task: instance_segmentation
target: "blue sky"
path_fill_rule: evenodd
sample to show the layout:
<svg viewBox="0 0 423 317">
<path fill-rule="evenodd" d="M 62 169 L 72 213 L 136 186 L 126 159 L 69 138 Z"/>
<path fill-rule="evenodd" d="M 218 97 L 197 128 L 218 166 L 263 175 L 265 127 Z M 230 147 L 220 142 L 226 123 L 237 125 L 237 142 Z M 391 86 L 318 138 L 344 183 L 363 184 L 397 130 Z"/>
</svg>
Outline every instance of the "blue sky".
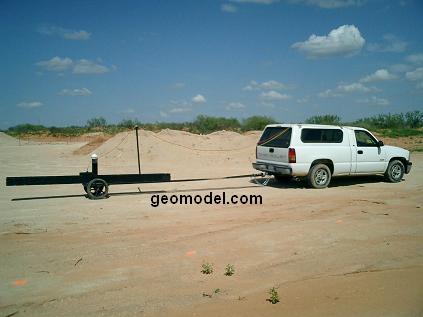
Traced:
<svg viewBox="0 0 423 317">
<path fill-rule="evenodd" d="M 390 1 L 378 0 L 265 0 L 119 1 L 4 1 L 0 1 L 0 35 L 3 43 L 0 52 L 0 128 L 26 123 L 62 126 L 73 124 L 83 125 L 90 118 L 103 115 L 109 123 L 128 118 L 138 119 L 144 122 L 193 120 L 198 114 L 242 118 L 254 115 L 269 115 L 281 122 L 298 122 L 317 114 L 336 114 L 347 120 L 383 113 L 423 110 L 423 2 L 415 0 Z"/>
</svg>

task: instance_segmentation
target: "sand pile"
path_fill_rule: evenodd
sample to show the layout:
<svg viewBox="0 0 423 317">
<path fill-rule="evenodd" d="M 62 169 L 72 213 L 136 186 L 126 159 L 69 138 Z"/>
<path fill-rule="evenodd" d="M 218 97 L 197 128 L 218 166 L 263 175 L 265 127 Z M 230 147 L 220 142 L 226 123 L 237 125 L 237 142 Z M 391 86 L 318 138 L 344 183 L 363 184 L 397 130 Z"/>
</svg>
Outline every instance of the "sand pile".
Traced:
<svg viewBox="0 0 423 317">
<path fill-rule="evenodd" d="M 254 172 L 250 164 L 255 160 L 255 146 L 260 133 L 250 133 L 246 135 L 228 131 L 221 131 L 206 135 L 198 135 L 186 132 L 166 129 L 158 133 L 147 131 L 139 131 L 139 138 L 141 158 L 141 170 L 146 173 L 157 172 L 170 172 L 173 178 L 200 177 L 216 177 L 242 173 L 249 173 Z M 100 173 L 134 173 L 138 172 L 135 131 L 121 133 L 108 140 L 94 151 L 99 156 L 100 164 Z"/>
<path fill-rule="evenodd" d="M 18 140 L 2 132 L 0 132 L 0 146 L 5 145 L 16 145 L 20 142 Z"/>
</svg>

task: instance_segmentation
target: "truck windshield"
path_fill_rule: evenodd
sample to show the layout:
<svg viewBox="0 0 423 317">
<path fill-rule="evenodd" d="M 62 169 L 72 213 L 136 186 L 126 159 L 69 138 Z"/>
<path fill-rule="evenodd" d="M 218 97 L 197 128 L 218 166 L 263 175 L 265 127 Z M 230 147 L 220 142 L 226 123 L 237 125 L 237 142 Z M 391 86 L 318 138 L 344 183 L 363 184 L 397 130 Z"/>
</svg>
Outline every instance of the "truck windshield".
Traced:
<svg viewBox="0 0 423 317">
<path fill-rule="evenodd" d="M 258 143 L 258 146 L 272 147 L 283 148 L 288 148 L 290 144 L 292 128 L 282 127 L 267 127 L 263 133 Z"/>
</svg>

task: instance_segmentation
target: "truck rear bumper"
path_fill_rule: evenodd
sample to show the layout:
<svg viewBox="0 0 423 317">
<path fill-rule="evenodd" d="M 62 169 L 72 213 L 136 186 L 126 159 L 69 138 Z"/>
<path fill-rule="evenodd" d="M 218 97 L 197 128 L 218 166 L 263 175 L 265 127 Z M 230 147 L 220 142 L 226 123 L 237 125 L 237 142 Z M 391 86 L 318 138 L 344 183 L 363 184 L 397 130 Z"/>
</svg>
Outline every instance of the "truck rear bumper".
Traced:
<svg viewBox="0 0 423 317">
<path fill-rule="evenodd" d="M 411 172 L 412 162 L 407 162 L 405 169 L 405 174 L 409 174 L 410 170 Z"/>
<path fill-rule="evenodd" d="M 272 164 L 266 163 L 262 163 L 256 162 L 258 163 L 252 163 L 253 168 L 260 171 L 272 174 L 288 175 L 292 175 L 292 168 L 291 168 L 287 166 Z"/>
</svg>

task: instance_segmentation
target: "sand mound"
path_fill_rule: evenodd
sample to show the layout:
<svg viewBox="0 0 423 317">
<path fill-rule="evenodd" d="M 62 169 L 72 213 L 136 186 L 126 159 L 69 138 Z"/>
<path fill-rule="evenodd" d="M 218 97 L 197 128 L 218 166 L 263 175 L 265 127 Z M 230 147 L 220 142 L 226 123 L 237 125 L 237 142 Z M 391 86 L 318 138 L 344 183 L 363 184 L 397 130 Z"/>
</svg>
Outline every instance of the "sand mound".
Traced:
<svg viewBox="0 0 423 317">
<path fill-rule="evenodd" d="M 255 172 L 251 167 L 251 162 L 255 161 L 255 147 L 257 140 L 256 135 L 242 135 L 238 133 L 227 131 L 221 131 L 207 135 L 198 135 L 186 132 L 166 129 L 158 133 L 141 130 L 139 132 L 139 143 L 141 159 L 141 171 L 146 172 L 170 172 L 173 178 L 208 176 L 224 176 L 241 173 Z M 99 157 L 100 171 L 104 167 L 103 173 L 132 173 L 138 171 L 137 162 L 136 139 L 134 130 L 118 134 L 104 143 L 94 151 Z"/>
<path fill-rule="evenodd" d="M 18 140 L 2 132 L 0 132 L 0 145 L 16 145 L 20 142 Z"/>
</svg>

